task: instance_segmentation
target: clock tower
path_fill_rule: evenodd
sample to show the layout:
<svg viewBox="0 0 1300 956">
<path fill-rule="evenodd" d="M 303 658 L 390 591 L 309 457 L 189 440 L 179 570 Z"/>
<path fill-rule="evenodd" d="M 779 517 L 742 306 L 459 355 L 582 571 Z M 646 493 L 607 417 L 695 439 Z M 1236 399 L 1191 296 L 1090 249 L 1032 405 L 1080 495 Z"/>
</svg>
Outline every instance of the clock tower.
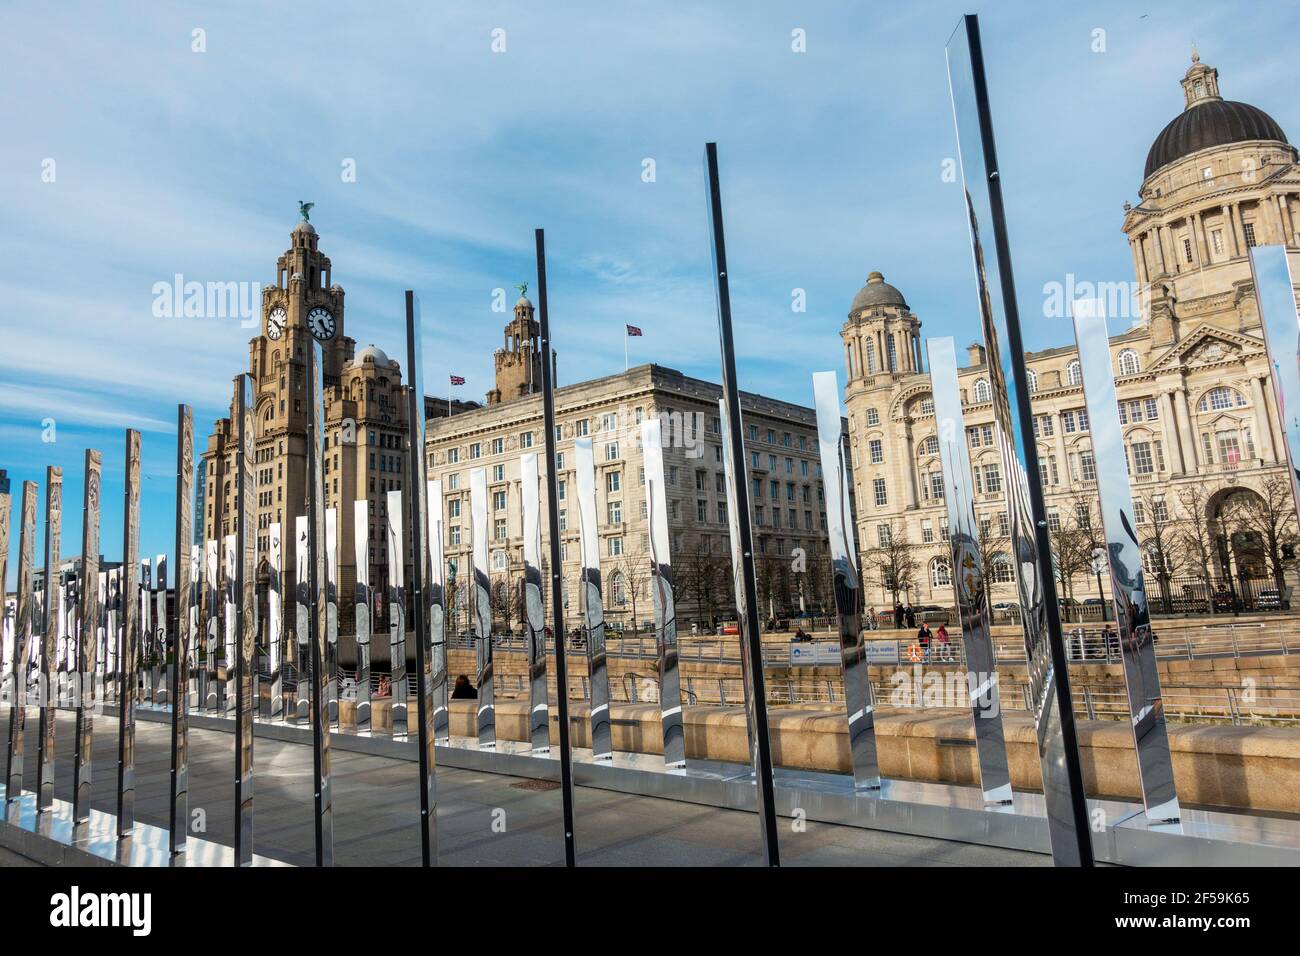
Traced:
<svg viewBox="0 0 1300 956">
<path fill-rule="evenodd" d="M 257 520 L 258 588 L 263 591 L 272 523 L 280 523 L 286 602 L 294 582 L 293 531 L 296 518 L 306 512 L 307 443 L 311 412 L 306 358 L 315 341 L 322 343 L 326 450 L 323 465 L 325 507 L 337 511 L 341 634 L 350 634 L 352 612 L 351 596 L 356 579 L 355 502 L 366 501 L 369 518 L 367 555 L 372 588 L 383 588 L 388 576 L 386 539 L 381 532 L 387 509 L 387 491 L 401 490 L 405 472 L 406 404 L 400 366 L 374 345 L 357 351 L 355 340 L 345 335 L 345 292 L 331 281 L 331 261 L 319 251 L 317 230 L 306 218 L 312 204 L 300 204 L 302 217 L 290 234 L 291 245 L 277 260 L 275 282 L 262 287 L 261 332 L 249 342 L 249 373 L 253 378 L 255 410 L 254 475 Z M 204 537 L 224 547 L 225 538 L 234 533 L 233 458 L 230 418 L 216 421 L 204 458 Z"/>
</svg>

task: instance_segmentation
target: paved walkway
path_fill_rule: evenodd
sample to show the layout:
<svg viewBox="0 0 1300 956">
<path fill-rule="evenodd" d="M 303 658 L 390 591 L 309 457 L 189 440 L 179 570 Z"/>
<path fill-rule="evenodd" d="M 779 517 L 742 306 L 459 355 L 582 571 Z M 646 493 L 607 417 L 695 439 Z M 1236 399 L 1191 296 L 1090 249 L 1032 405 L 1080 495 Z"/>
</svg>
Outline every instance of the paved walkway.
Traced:
<svg viewBox="0 0 1300 956">
<path fill-rule="evenodd" d="M 579 865 L 636 866 L 665 865 L 737 866 L 758 864 L 758 830 L 750 813 L 579 787 L 574 797 Z M 438 770 L 440 863 L 451 866 L 531 866 L 563 863 L 560 793 L 554 784 L 452 768 Z M 416 763 L 333 749 L 334 858 L 337 865 L 408 866 L 420 864 Z M 810 822 L 803 833 L 792 832 L 790 820 L 781 820 L 781 853 L 785 865 L 893 866 L 898 865 L 993 866 L 1051 865 L 1049 856 Z M 301 866 L 314 862 L 311 811 L 311 752 L 308 746 L 258 738 L 255 745 L 254 844 L 258 853 Z M 230 845 L 233 832 L 233 737 L 228 733 L 191 729 L 190 809 L 204 811 L 207 838 Z M 137 734 L 137 819 L 166 827 L 170 729 L 166 724 L 140 723 Z M 97 808 L 113 811 L 116 799 L 117 719 L 104 716 L 96 721 L 92 801 Z M 56 796 L 71 798 L 73 720 L 59 715 Z M 37 722 L 29 711 L 24 789 L 35 788 Z M 24 859 L 0 854 L 0 865 L 23 865 Z"/>
</svg>

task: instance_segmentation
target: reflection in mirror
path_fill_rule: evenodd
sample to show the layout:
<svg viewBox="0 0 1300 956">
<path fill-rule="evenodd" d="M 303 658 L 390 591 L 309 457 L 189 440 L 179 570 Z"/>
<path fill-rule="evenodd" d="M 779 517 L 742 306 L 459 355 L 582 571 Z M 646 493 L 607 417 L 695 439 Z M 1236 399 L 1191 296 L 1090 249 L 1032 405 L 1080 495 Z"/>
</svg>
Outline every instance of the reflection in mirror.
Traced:
<svg viewBox="0 0 1300 956">
<path fill-rule="evenodd" d="M 1026 653 L 1029 696 L 1035 720 L 1049 832 L 1054 860 L 1058 865 L 1091 866 L 1093 859 L 1065 653 L 1050 560 L 1050 549 L 1032 425 L 1010 255 L 977 17 L 968 14 L 959 24 L 945 48 L 974 266 L 977 301 L 987 353 L 997 440 L 1001 451 L 1011 542 Z"/>
<path fill-rule="evenodd" d="M 1285 246 L 1267 245 L 1250 248 L 1250 260 L 1267 348 L 1282 428 L 1284 449 L 1289 467 L 1293 499 L 1300 522 L 1300 316 L 1297 312 L 1295 287 Z"/>
<path fill-rule="evenodd" d="M 847 714 L 851 766 L 856 790 L 878 792 L 881 788 L 869 671 L 863 648 L 862 619 L 863 597 L 855 544 L 847 474 L 843 454 L 843 431 L 837 375 L 832 371 L 813 373 L 813 387 L 835 605 L 837 613 L 842 676 Z"/>
<path fill-rule="evenodd" d="M 585 615 L 585 636 L 589 668 L 591 741 L 594 760 L 612 760 L 613 752 L 609 713 L 609 693 L 601 576 L 599 558 L 599 544 L 594 462 L 592 438 L 575 439 L 576 473 L 580 531 L 582 609 Z"/>
<path fill-rule="evenodd" d="M 954 342 L 951 337 L 927 339 L 927 349 L 943 481 L 950 550 L 948 566 L 960 619 L 960 632 L 966 667 L 982 790 L 986 804 L 1003 805 L 1011 803 L 1012 795 L 1005 745 L 995 653 L 992 637 L 991 616 L 974 505 L 970 462 L 960 395 Z"/>
<path fill-rule="evenodd" d="M 1144 585 L 1141 548 L 1135 530 L 1136 522 L 1128 472 L 1116 466 L 1097 469 L 1097 481 L 1117 631 L 1113 642 L 1108 627 L 1102 631 L 1108 650 L 1116 640 L 1122 659 L 1143 800 L 1149 824 L 1178 823 L 1180 813 L 1176 793 L 1153 636 Z M 1105 314 L 1101 300 L 1085 299 L 1073 302 L 1073 318 L 1094 453 L 1098 461 L 1119 463 L 1125 455 Z"/>
</svg>

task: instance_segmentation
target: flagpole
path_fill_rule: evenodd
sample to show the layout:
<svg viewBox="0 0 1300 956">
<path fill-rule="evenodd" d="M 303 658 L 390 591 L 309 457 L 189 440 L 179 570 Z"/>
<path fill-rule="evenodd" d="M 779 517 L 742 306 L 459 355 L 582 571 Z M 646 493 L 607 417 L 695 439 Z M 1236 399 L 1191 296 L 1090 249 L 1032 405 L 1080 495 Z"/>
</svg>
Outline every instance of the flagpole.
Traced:
<svg viewBox="0 0 1300 956">
<path fill-rule="evenodd" d="M 628 340 L 630 336 L 627 334 L 627 330 L 625 326 L 625 334 L 624 338 L 625 350 L 625 373 L 628 369 Z"/>
<path fill-rule="evenodd" d="M 449 378 L 449 383 L 448 406 L 448 417 L 450 418 L 452 414 L 452 386 L 450 383 L 450 375 Z"/>
</svg>

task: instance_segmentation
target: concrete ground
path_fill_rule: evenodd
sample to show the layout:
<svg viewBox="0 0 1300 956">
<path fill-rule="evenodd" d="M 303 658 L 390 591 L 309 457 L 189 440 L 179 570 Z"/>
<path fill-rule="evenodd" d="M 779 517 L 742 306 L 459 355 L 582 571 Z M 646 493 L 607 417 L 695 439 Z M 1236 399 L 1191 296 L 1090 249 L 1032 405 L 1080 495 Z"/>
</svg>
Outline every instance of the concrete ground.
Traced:
<svg viewBox="0 0 1300 956">
<path fill-rule="evenodd" d="M 753 814 L 583 787 L 574 794 L 579 866 L 734 866 L 758 864 L 758 831 Z M 445 767 L 437 773 L 439 858 L 444 866 L 529 866 L 562 864 L 560 792 L 554 784 Z M 335 865 L 411 866 L 420 864 L 416 763 L 336 750 L 332 750 Z M 794 832 L 790 820 L 781 820 L 780 848 L 785 866 L 1050 866 L 1050 856 L 809 822 L 803 832 Z M 256 853 L 303 866 L 314 863 L 311 798 L 312 754 L 308 746 L 259 738 L 255 742 L 254 841 Z M 204 818 L 205 838 L 230 845 L 233 832 L 233 737 L 228 733 L 190 729 L 190 812 Z M 136 819 L 167 827 L 170 728 L 167 724 L 139 723 L 137 731 Z M 116 801 L 117 718 L 104 716 L 96 722 L 91 802 L 98 808 L 113 812 Z M 73 727 L 71 714 L 60 714 L 57 731 L 56 797 L 71 799 Z M 34 789 L 36 780 L 37 720 L 27 720 L 24 789 Z M 0 866 L 31 865 L 29 861 L 0 849 Z"/>
</svg>

